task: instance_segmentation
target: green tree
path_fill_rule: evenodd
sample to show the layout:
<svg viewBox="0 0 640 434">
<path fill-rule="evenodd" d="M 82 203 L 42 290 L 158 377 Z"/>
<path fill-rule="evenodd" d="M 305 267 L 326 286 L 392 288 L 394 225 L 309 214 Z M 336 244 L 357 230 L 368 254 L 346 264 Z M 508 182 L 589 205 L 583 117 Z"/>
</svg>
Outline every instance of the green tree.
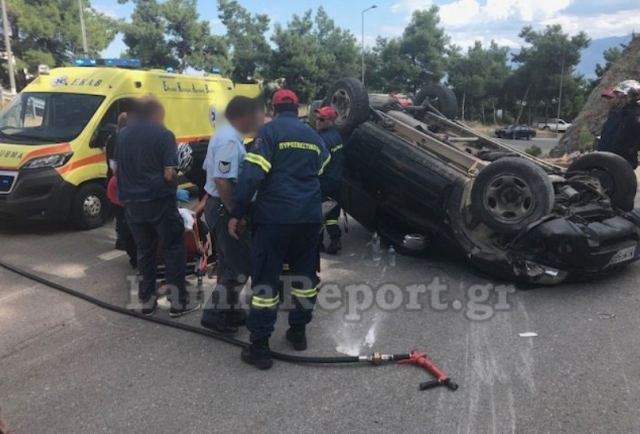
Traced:
<svg viewBox="0 0 640 434">
<path fill-rule="evenodd" d="M 156 0 L 133 0 L 135 6 L 129 22 L 123 23 L 121 27 L 124 42 L 127 47 L 126 55 L 132 57 L 140 59 L 144 66 L 155 68 L 177 68 L 179 64 L 178 59 L 174 57 L 167 40 L 165 36 L 167 31 L 167 22 L 164 16 L 162 5 Z M 128 0 L 119 0 L 120 3 L 126 3 Z"/>
<path fill-rule="evenodd" d="M 275 46 L 271 56 L 270 77 L 275 78 L 283 78 L 286 85 L 297 91 L 303 100 L 324 96 L 327 85 L 338 78 L 357 75 L 359 54 L 355 37 L 348 31 L 340 28 L 335 23 L 326 13 L 323 8 L 319 8 L 314 17 L 311 9 L 301 16 L 294 15 L 292 20 L 285 27 L 279 24 L 275 25 L 272 40 Z"/>
<path fill-rule="evenodd" d="M 498 46 L 493 40 L 487 49 L 477 40 L 473 47 L 468 48 L 467 53 L 462 55 L 457 47 L 453 47 L 449 60 L 449 66 L 447 70 L 448 76 L 447 80 L 454 88 L 461 104 L 461 114 L 463 119 L 481 119 L 484 123 L 486 120 L 485 110 L 488 106 L 493 111 L 492 121 L 496 122 L 495 112 L 497 106 L 503 102 L 504 85 L 511 72 L 507 62 L 508 48 Z"/>
<path fill-rule="evenodd" d="M 332 81 L 341 78 L 359 76 L 360 68 L 360 53 L 355 36 L 349 31 L 341 28 L 336 25 L 333 19 L 329 17 L 324 8 L 320 7 L 317 11 L 315 19 L 315 30 L 314 32 L 318 46 L 317 57 L 319 72 L 317 93 L 322 96 Z"/>
<path fill-rule="evenodd" d="M 127 49 L 126 55 L 140 59 L 145 66 L 159 68 L 169 67 L 182 71 L 188 68 L 209 71 L 215 66 L 227 71 L 229 67 L 226 43 L 222 37 L 212 35 L 209 23 L 200 19 L 196 8 L 197 0 L 170 0 L 160 3 L 156 0 L 132 0 L 135 5 L 130 21 L 122 24 L 121 29 Z M 123 4 L 128 0 L 118 0 Z"/>
<path fill-rule="evenodd" d="M 431 9 L 414 12 L 411 20 L 405 29 L 402 36 L 398 38 L 378 38 L 375 47 L 365 53 L 365 80 L 368 86 L 384 92 L 415 92 L 422 87 L 425 83 L 442 79 L 445 74 L 449 51 L 448 46 L 449 39 L 439 24 L 438 8 L 432 5 Z"/>
<path fill-rule="evenodd" d="M 412 88 L 413 84 L 412 78 L 413 74 L 413 69 L 411 64 L 403 53 L 401 46 L 402 42 L 400 38 L 382 38 L 378 37 L 374 48 L 366 53 L 365 60 L 365 79 L 367 87 L 382 92 L 403 92 Z"/>
<path fill-rule="evenodd" d="M 77 0 L 8 0 L 7 10 L 12 34 L 12 47 L 18 69 L 34 73 L 40 63 L 51 66 L 61 66 L 68 63 L 75 57 L 83 55 L 82 41 L 79 20 L 79 10 Z M 113 39 L 117 31 L 117 22 L 92 8 L 88 0 L 84 0 L 84 16 L 86 28 L 89 55 L 94 56 L 106 48 Z M 25 73 L 17 81 L 22 85 L 26 84 Z M 3 78 L 5 85 L 9 78 L 5 71 Z"/>
<path fill-rule="evenodd" d="M 443 28 L 439 26 L 440 20 L 437 6 L 433 6 L 427 10 L 418 10 L 413 13 L 411 21 L 404 31 L 400 45 L 400 51 L 407 59 L 411 66 L 408 79 L 411 84 L 410 90 L 415 91 L 421 87 L 426 81 L 439 81 L 444 76 L 447 62 L 447 47 L 449 39 Z"/>
<path fill-rule="evenodd" d="M 532 122 L 537 110 L 541 110 L 544 117 L 555 117 L 558 101 L 560 84 L 563 84 L 563 99 L 561 116 L 573 116 L 576 112 L 575 107 L 584 96 L 586 90 L 584 78 L 576 73 L 575 69 L 581 59 L 581 51 L 589 46 L 590 40 L 584 31 L 572 36 L 564 33 L 560 25 L 552 25 L 538 31 L 534 30 L 530 26 L 523 28 L 519 35 L 527 45 L 521 48 L 520 52 L 513 56 L 513 61 L 520 64 L 509 84 L 511 94 L 520 100 L 520 106 L 517 119 L 522 118 L 525 106 L 529 108 L 527 115 L 529 121 Z"/>
<path fill-rule="evenodd" d="M 624 46 L 613 46 L 615 47 L 610 47 L 603 51 L 603 55 L 605 62 L 604 66 L 598 63 L 595 70 L 597 77 L 601 78 L 612 65 L 614 63 L 622 57 L 623 50 Z"/>
<path fill-rule="evenodd" d="M 231 50 L 231 77 L 237 81 L 243 81 L 263 74 L 268 64 L 271 50 L 267 41 L 265 34 L 269 28 L 270 21 L 267 15 L 261 14 L 252 15 L 235 0 L 218 0 L 219 18 L 227 29 L 225 39 Z"/>
</svg>

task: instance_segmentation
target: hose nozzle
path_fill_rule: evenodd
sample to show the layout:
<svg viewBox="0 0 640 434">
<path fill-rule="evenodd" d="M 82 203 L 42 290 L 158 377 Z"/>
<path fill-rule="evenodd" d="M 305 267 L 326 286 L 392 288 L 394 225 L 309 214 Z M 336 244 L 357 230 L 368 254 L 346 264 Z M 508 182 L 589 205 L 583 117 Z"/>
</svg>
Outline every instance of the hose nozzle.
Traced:
<svg viewBox="0 0 640 434">
<path fill-rule="evenodd" d="M 362 362 L 368 362 L 373 365 L 379 365 L 385 362 L 390 362 L 396 360 L 394 355 L 388 354 L 384 354 L 377 352 L 367 355 L 359 356 L 359 360 Z"/>
</svg>

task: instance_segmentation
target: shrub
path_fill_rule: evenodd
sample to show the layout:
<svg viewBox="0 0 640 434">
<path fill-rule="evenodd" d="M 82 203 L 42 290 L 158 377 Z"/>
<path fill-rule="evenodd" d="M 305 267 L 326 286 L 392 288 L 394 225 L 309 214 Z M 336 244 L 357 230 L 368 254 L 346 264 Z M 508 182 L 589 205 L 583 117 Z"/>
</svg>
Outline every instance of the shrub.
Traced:
<svg viewBox="0 0 640 434">
<path fill-rule="evenodd" d="M 526 149 L 525 152 L 530 155 L 536 157 L 540 157 L 538 156 L 542 155 L 542 149 L 536 145 L 532 145 L 532 146 Z"/>
</svg>

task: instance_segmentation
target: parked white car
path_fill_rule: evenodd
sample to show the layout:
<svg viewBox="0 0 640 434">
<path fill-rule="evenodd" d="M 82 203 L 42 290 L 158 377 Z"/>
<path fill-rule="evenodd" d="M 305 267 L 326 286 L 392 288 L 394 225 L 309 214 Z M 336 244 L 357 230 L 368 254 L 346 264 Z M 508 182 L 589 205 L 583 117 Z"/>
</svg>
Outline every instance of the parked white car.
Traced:
<svg viewBox="0 0 640 434">
<path fill-rule="evenodd" d="M 538 129 L 565 132 L 572 124 L 565 121 L 561 119 L 552 118 L 547 120 L 546 122 L 539 122 L 537 125 Z"/>
</svg>

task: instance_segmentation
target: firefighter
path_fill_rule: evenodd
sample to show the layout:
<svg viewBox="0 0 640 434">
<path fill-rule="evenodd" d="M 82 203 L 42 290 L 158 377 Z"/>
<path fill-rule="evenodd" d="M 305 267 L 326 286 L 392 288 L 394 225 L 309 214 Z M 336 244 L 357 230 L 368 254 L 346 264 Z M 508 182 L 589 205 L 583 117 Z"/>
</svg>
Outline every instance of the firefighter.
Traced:
<svg viewBox="0 0 640 434">
<path fill-rule="evenodd" d="M 324 141 L 327 149 L 331 155 L 331 159 L 320 179 L 321 183 L 321 193 L 324 200 L 332 199 L 339 202 L 343 169 L 343 150 L 342 137 L 334 125 L 338 115 L 334 108 L 327 106 L 316 110 L 316 129 Z M 330 238 L 330 243 L 325 251 L 330 254 L 337 254 L 341 248 L 341 231 L 339 226 L 340 206 L 336 206 L 327 214 L 324 222 L 324 226 Z M 320 238 L 320 249 L 324 249 L 324 231 Z"/>
<path fill-rule="evenodd" d="M 252 147 L 245 157 L 243 169 L 234 193 L 234 205 L 228 227 L 231 236 L 238 238 L 246 228 L 246 216 L 252 199 L 256 193 L 252 216 L 253 231 L 251 253 L 252 298 L 247 323 L 250 334 L 251 345 L 242 351 L 241 360 L 262 369 L 269 369 L 272 363 L 269 345 L 269 338 L 276 322 L 280 298 L 278 292 L 284 261 L 288 258 L 292 277 L 286 286 L 290 286 L 293 305 L 288 317 L 289 327 L 286 337 L 296 351 L 307 349 L 306 325 L 311 321 L 319 280 L 316 274 L 318 239 L 322 221 L 321 194 L 319 177 L 330 158 L 322 139 L 314 130 L 298 119 L 298 98 L 292 90 L 280 89 L 271 98 L 276 118 L 262 127 Z"/>
</svg>

